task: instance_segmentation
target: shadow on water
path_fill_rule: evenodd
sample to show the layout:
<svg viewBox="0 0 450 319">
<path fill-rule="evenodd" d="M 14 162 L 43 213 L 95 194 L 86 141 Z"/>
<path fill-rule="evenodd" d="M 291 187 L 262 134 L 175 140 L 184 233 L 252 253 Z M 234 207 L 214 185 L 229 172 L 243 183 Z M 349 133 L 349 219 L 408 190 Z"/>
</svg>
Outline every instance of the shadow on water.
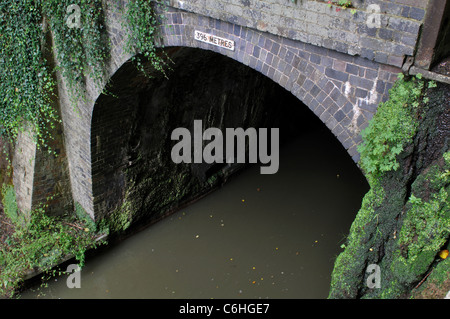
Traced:
<svg viewBox="0 0 450 319">
<path fill-rule="evenodd" d="M 334 136 L 307 107 L 284 89 L 272 87 L 258 78 L 254 90 L 262 83 L 272 92 L 267 101 L 272 127 L 280 127 L 281 142 L 279 171 L 272 175 L 260 175 L 260 163 L 250 166 L 230 177 L 225 185 L 198 201 L 177 211 L 163 220 L 141 229 L 132 236 L 94 251 L 88 256 L 86 264 L 81 273 L 81 288 L 69 289 L 66 284 L 67 276 L 51 279 L 47 288 L 33 288 L 23 292 L 21 298 L 327 298 L 329 289 L 332 269 L 336 256 L 342 251 L 340 247 L 361 204 L 361 199 L 368 189 L 366 180 L 350 157 Z M 193 69 L 211 59 L 210 66 L 218 66 L 242 69 L 236 61 L 226 61 L 225 57 L 208 56 L 208 52 L 178 50 L 181 58 L 178 65 L 187 65 Z M 172 77 L 173 82 L 164 84 L 160 96 L 183 97 L 193 93 L 196 88 L 183 88 L 194 72 L 181 67 L 181 71 Z M 217 85 L 212 69 L 203 67 L 205 78 Z M 224 85 L 242 86 L 230 80 Z M 240 96 L 230 95 L 238 102 Z"/>
<path fill-rule="evenodd" d="M 305 131 L 299 136 L 285 143 L 280 151 L 280 169 L 276 175 L 263 175 L 259 173 L 259 163 L 233 176 L 223 187 L 190 206 L 122 241 L 99 251 L 95 256 L 90 256 L 81 273 L 81 289 L 67 289 L 65 276 L 51 280 L 48 287 L 24 292 L 22 298 L 81 298 L 327 298 L 334 259 L 342 249 L 340 248 L 368 187 L 363 176 L 342 147 L 323 125 Z"/>
</svg>

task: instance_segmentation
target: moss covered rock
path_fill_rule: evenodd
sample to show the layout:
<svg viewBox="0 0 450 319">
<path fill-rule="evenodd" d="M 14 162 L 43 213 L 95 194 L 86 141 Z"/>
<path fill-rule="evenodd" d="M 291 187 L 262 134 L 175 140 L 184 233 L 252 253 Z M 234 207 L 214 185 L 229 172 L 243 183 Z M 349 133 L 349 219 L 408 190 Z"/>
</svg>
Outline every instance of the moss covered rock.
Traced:
<svg viewBox="0 0 450 319">
<path fill-rule="evenodd" d="M 369 128 L 372 132 L 362 135 L 371 138 L 363 147 L 361 163 L 363 168 L 370 167 L 365 173 L 371 185 L 371 189 L 364 198 L 362 206 L 351 228 L 344 252 L 338 256 L 333 273 L 329 298 L 402 298 L 418 296 L 416 290 L 432 279 L 430 286 L 434 289 L 448 280 L 448 271 L 438 253 L 449 244 L 450 232 L 449 178 L 450 160 L 449 144 L 450 134 L 450 93 L 449 86 L 413 80 L 407 81 L 401 78 L 391 92 L 391 101 L 381 105 Z M 377 139 L 383 146 L 377 145 L 372 134 L 377 126 L 391 131 L 382 133 L 395 141 L 394 157 L 390 158 L 390 163 L 386 164 L 386 153 L 390 151 L 389 140 Z M 369 288 L 367 281 L 371 273 L 366 271 L 371 264 L 379 265 L 380 279 L 380 288 Z M 406 117 L 408 122 L 415 121 L 406 125 L 395 125 L 401 122 L 400 118 L 388 119 L 386 115 Z M 416 99 L 398 99 L 407 96 L 409 91 Z M 395 136 L 403 136 L 403 142 L 399 144 Z M 386 171 L 381 167 L 390 167 Z M 377 153 L 381 148 L 385 151 Z"/>
</svg>

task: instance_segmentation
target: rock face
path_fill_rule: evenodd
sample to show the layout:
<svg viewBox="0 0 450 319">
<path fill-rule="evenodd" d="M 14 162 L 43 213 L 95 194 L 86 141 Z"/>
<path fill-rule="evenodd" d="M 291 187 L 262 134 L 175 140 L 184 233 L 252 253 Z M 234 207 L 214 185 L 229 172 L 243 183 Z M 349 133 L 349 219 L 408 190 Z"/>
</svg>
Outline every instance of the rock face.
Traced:
<svg viewBox="0 0 450 319">
<path fill-rule="evenodd" d="M 444 260 L 439 257 L 439 251 L 448 248 L 450 236 L 449 174 L 450 166 L 449 142 L 450 138 L 450 86 L 438 84 L 437 88 L 427 88 L 425 95 L 429 100 L 424 99 L 421 103 L 425 109 L 419 119 L 418 130 L 412 141 L 397 158 L 400 165 L 397 170 L 387 172 L 378 181 L 380 187 L 371 189 L 366 195 L 361 208 L 351 228 L 348 245 L 345 250 L 337 259 L 333 273 L 332 285 L 329 298 L 390 298 L 423 297 L 444 298 L 450 288 L 450 258 Z M 379 288 L 369 288 L 367 282 L 374 270 L 367 272 L 369 265 L 379 265 L 380 283 Z"/>
<path fill-rule="evenodd" d="M 140 74 L 132 63 L 125 65 L 112 79 L 108 94 L 102 95 L 96 104 L 93 116 L 92 145 L 93 163 L 93 187 L 95 208 L 114 231 L 125 229 L 131 223 L 143 218 L 157 219 L 169 211 L 221 185 L 238 166 L 212 163 L 175 164 L 171 158 L 171 149 L 178 141 L 171 141 L 171 131 L 180 127 L 189 129 L 193 137 L 194 120 L 202 120 L 203 128 L 216 127 L 225 132 L 225 128 L 264 128 L 279 127 L 282 141 L 288 136 L 300 133 L 302 129 L 291 119 L 301 117 L 308 109 L 293 96 L 276 84 L 259 73 L 226 57 L 203 50 L 174 48 L 166 52 L 174 63 L 166 78 L 159 73 L 150 79 Z"/>
</svg>

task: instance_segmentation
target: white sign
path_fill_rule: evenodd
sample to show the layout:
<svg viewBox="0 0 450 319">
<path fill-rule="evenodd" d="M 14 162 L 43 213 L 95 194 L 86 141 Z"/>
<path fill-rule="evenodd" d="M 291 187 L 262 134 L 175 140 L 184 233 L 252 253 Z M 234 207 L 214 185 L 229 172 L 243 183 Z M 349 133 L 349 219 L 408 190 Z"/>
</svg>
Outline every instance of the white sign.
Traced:
<svg viewBox="0 0 450 319">
<path fill-rule="evenodd" d="M 195 30 L 195 39 L 199 41 L 214 45 L 230 50 L 234 51 L 234 47 L 235 45 L 234 41 L 227 39 L 215 36 L 210 34 Z"/>
</svg>

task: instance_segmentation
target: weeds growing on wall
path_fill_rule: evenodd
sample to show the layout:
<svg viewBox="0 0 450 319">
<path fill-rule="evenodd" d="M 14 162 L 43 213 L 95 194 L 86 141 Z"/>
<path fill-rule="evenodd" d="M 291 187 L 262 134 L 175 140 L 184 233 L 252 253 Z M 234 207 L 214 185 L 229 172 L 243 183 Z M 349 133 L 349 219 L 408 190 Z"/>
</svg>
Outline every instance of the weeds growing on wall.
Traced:
<svg viewBox="0 0 450 319">
<path fill-rule="evenodd" d="M 398 79 L 389 93 L 389 100 L 379 105 L 377 112 L 366 129 L 361 132 L 363 139 L 363 143 L 357 148 L 361 155 L 361 159 L 360 164 L 370 182 L 375 179 L 380 177 L 383 173 L 391 170 L 395 170 L 400 166 L 396 158 L 403 150 L 404 146 L 411 142 L 418 126 L 420 114 L 419 103 L 423 90 L 424 82 L 420 80 L 421 76 L 407 80 L 400 73 Z"/>
<path fill-rule="evenodd" d="M 54 72 L 59 71 L 66 80 L 73 103 L 84 97 L 84 85 L 88 77 L 97 85 L 101 85 L 105 75 L 105 64 L 109 55 L 109 45 L 105 28 L 105 3 L 100 0 L 80 0 L 75 3 L 79 20 L 79 26 L 70 26 L 68 21 L 71 17 L 70 6 L 75 4 L 72 0 L 0 0 L 0 136 L 14 142 L 19 132 L 25 129 L 25 122 L 30 125 L 39 146 L 48 146 L 51 131 L 58 120 L 57 112 L 52 104 L 52 100 L 56 87 Z M 130 0 L 126 7 L 125 22 L 129 40 L 125 49 L 132 53 L 140 53 L 151 61 L 157 70 L 162 70 L 163 60 L 157 55 L 154 40 L 160 17 L 156 16 L 153 5 L 159 1 Z M 53 43 L 46 43 L 47 32 L 51 32 Z M 56 51 L 57 68 L 53 66 L 52 55 Z M 116 1 L 112 0 L 107 3 L 113 9 Z"/>
<path fill-rule="evenodd" d="M 57 119 L 57 115 L 50 102 L 55 86 L 50 69 L 44 56 L 41 44 L 43 40 L 42 24 L 43 16 L 40 1 L 22 0 L 0 0 L 0 7 L 0 136 L 13 141 L 17 136 L 20 130 L 24 130 L 24 123 L 32 123 L 39 145 L 45 145 L 48 138 L 48 126 L 53 124 Z"/>
<path fill-rule="evenodd" d="M 164 18 L 163 14 L 157 14 L 155 9 L 158 5 L 160 9 L 163 7 L 163 2 L 153 2 L 146 0 L 137 0 L 129 2 L 124 11 L 125 20 L 122 20 L 126 23 L 122 26 L 127 32 L 127 40 L 125 44 L 125 50 L 128 52 L 141 52 L 145 59 L 152 61 L 152 66 L 158 71 L 164 73 L 164 67 L 166 66 L 165 59 L 158 55 L 155 41 L 150 41 L 147 39 L 151 39 L 155 40 L 157 27 Z M 133 58 L 140 70 L 146 73 L 139 56 L 135 55 Z"/>
<path fill-rule="evenodd" d="M 97 244 L 95 228 L 88 228 L 91 226 L 86 221 L 75 216 L 51 217 L 47 216 L 45 207 L 34 209 L 29 216 L 21 215 L 14 220 L 9 220 L 10 223 L 14 224 L 14 233 L 7 238 L 5 242 L 0 242 L 0 296 L 13 296 L 17 289 L 20 285 L 27 273 L 39 270 L 48 275 L 56 275 L 55 271 L 51 269 L 65 258 L 71 257 L 75 257 L 81 268 L 85 260 L 85 251 L 89 248 L 95 248 Z"/>
<path fill-rule="evenodd" d="M 66 80 L 71 96 L 74 101 L 84 94 L 83 85 L 88 77 L 92 79 L 96 85 L 100 86 L 105 75 L 105 62 L 108 57 L 109 49 L 109 45 L 106 38 L 104 9 L 101 0 L 81 0 L 76 2 L 78 6 L 75 11 L 70 11 L 70 7 L 74 2 L 73 0 L 47 0 L 42 2 L 42 12 L 45 19 L 47 19 L 53 36 L 56 49 L 56 58 L 59 64 L 58 69 Z M 71 18 L 79 20 L 77 25 L 73 26 L 69 25 Z M 70 17 L 76 14 L 79 15 L 74 18 Z"/>
<path fill-rule="evenodd" d="M 422 167 L 424 171 L 406 174 L 404 170 L 398 171 L 400 164 L 405 165 L 417 149 L 413 149 L 419 141 L 424 141 L 421 137 L 431 124 L 430 110 L 436 107 L 435 102 L 430 103 L 429 88 L 437 87 L 434 81 L 423 81 L 420 75 L 409 79 L 400 76 L 389 92 L 389 100 L 379 105 L 377 112 L 367 127 L 362 133 L 363 141 L 358 150 L 361 155 L 360 164 L 370 185 L 370 190 L 365 196 L 361 207 L 352 225 L 344 251 L 337 257 L 331 283 L 330 298 L 355 298 L 359 296 L 366 298 L 398 298 L 421 284 L 440 261 L 437 256 L 440 250 L 447 248 L 450 228 L 449 185 L 450 154 L 445 146 L 443 158 L 437 158 L 432 166 Z M 364 270 L 372 263 L 381 267 L 382 275 L 381 279 L 382 289 L 370 289 L 366 284 Z M 425 143 L 433 143 L 433 137 Z M 419 129 L 419 125 L 424 125 L 424 129 Z"/>
<path fill-rule="evenodd" d="M 110 10 L 118 7 L 119 0 L 104 1 L 96 0 L 0 0 L 0 138 L 14 144 L 20 132 L 30 129 L 35 137 L 37 146 L 49 149 L 50 133 L 59 121 L 53 102 L 56 98 L 56 88 L 55 73 L 61 74 L 68 86 L 69 94 L 74 105 L 85 96 L 85 84 L 87 79 L 91 79 L 97 85 L 103 85 L 106 73 L 105 68 L 110 52 L 105 22 L 107 4 Z M 11 293 L 16 289 L 24 274 L 33 269 L 48 270 L 65 256 L 73 255 L 83 264 L 85 250 L 94 244 L 95 223 L 81 213 L 80 207 L 76 206 L 76 213 L 63 218 L 45 216 L 46 207 L 42 207 L 27 214 L 22 214 L 18 211 L 12 186 L 6 186 L 1 189 L 4 209 L 11 223 L 15 225 L 15 233 L 4 242 L 0 242 L 0 295 Z M 139 53 L 151 62 L 156 70 L 163 71 L 164 61 L 157 53 L 155 42 L 156 31 L 163 16 L 157 16 L 153 6 L 160 1 L 129 0 L 123 13 L 125 30 L 128 40 L 124 49 L 133 54 Z M 78 23 L 73 24 L 70 20 L 73 14 Z M 138 65 L 142 66 L 138 58 Z"/>
</svg>

